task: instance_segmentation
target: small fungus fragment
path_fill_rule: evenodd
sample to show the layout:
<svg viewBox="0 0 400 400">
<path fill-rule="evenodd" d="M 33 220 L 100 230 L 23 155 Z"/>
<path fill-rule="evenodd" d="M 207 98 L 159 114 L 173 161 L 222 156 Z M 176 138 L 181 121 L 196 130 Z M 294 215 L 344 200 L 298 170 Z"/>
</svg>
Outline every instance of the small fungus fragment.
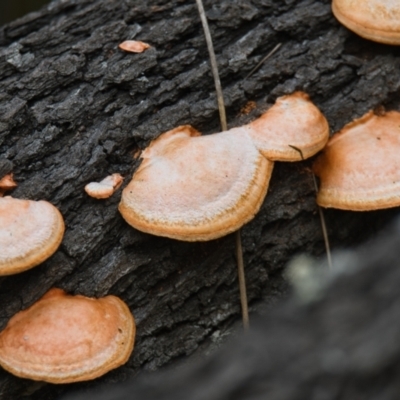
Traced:
<svg viewBox="0 0 400 400">
<path fill-rule="evenodd" d="M 131 40 L 127 40 L 119 44 L 119 48 L 125 51 L 130 52 L 137 53 L 141 53 L 151 47 L 150 45 L 144 42 L 140 41 Z"/>
<path fill-rule="evenodd" d="M 10 173 L 2 177 L 0 180 L 0 197 L 2 197 L 6 191 L 12 190 L 13 189 L 17 187 L 17 185 L 15 181 L 13 179 L 13 175 L 14 174 Z"/>
<path fill-rule="evenodd" d="M 9 275 L 18 273 L 31 268 L 43 262 L 55 252 L 59 246 L 62 240 L 65 228 L 63 218 L 58 209 L 48 202 L 44 201 L 36 201 L 15 199 L 9 196 L 0 197 L 0 275 Z"/>
<path fill-rule="evenodd" d="M 127 361 L 133 349 L 136 329 L 134 319 L 127 305 L 120 298 L 113 296 L 108 296 L 98 299 L 90 298 L 79 295 L 74 296 L 68 295 L 62 290 L 53 288 L 34 304 L 27 309 L 18 313 L 10 319 L 6 327 L 0 334 L 0 365 L 6 370 L 19 377 L 59 384 L 94 379 L 123 364 Z"/>
<path fill-rule="evenodd" d="M 364 0 L 360 1 L 350 0 L 333 0 L 332 5 L 332 10 L 336 18 L 349 29 L 360 36 L 370 40 L 382 43 L 394 45 L 400 45 L 400 2 L 397 0 Z"/>
<path fill-rule="evenodd" d="M 330 139 L 323 152 L 316 161 L 313 168 L 316 175 L 320 177 L 320 188 L 317 198 L 317 203 L 321 206 L 348 210 L 361 211 L 374 210 L 400 206 L 400 112 L 392 111 L 377 116 L 372 110 L 365 115 L 347 125 Z"/>
<path fill-rule="evenodd" d="M 85 186 L 85 190 L 88 195 L 94 198 L 101 199 L 109 198 L 122 184 L 123 178 L 119 173 L 115 173 L 109 176 L 108 176 L 100 182 L 91 182 Z"/>
<path fill-rule="evenodd" d="M 275 105 L 257 120 L 248 125 L 212 135 L 203 136 L 191 126 L 181 126 L 159 136 L 141 154 L 142 162 L 128 186 L 124 189 L 119 209 L 125 220 L 134 227 L 144 232 L 186 241 L 203 241 L 218 238 L 235 231 L 253 218 L 258 211 L 266 195 L 273 166 L 273 160 L 285 160 L 292 161 L 301 159 L 301 154 L 290 146 L 295 146 L 301 150 L 305 158 L 314 154 L 324 146 L 328 139 L 328 125 L 325 118 L 304 93 L 297 93 L 279 99 Z"/>
</svg>

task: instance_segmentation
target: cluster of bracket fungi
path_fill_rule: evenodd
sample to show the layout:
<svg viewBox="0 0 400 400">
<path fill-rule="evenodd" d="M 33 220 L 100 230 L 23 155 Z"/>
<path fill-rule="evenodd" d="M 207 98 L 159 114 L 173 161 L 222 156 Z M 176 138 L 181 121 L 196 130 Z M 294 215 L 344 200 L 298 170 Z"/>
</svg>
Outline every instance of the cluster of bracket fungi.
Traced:
<svg viewBox="0 0 400 400">
<path fill-rule="evenodd" d="M 338 133 L 334 135 L 327 145 L 323 153 L 314 165 L 314 173 L 320 177 L 321 185 L 317 198 L 317 202 L 320 206 L 359 211 L 374 210 L 400 206 L 400 113 L 395 111 L 376 113 L 371 111 L 360 118 L 348 124 Z M 393 45 L 400 45 L 400 4 L 398 0 L 367 0 L 358 2 L 353 0 L 333 0 L 332 5 L 333 14 L 346 27 L 362 37 L 376 42 Z"/>
<path fill-rule="evenodd" d="M 142 153 L 143 162 L 124 191 L 119 208 L 126 221 L 136 228 L 145 232 L 187 241 L 208 240 L 223 236 L 239 228 L 255 216 L 266 195 L 274 160 L 294 161 L 309 157 L 325 147 L 325 151 L 314 165 L 314 170 L 321 178 L 321 188 L 317 201 L 321 206 L 361 210 L 395 206 L 400 204 L 400 162 L 396 156 L 400 147 L 400 114 L 394 111 L 378 116 L 372 112 L 348 125 L 327 144 L 329 133 L 327 121 L 304 93 L 298 92 L 278 99 L 275 105 L 258 119 L 247 125 L 214 135 L 204 136 L 189 126 L 182 126 L 161 135 Z M 132 350 L 135 330 L 133 318 L 127 306 L 118 298 L 111 296 L 96 300 L 79 296 L 69 296 L 59 289 L 52 289 L 34 305 L 14 316 L 0 336 L 0 365 L 17 376 L 56 383 L 62 383 L 94 378 L 126 362 Z M 65 224 L 58 210 L 48 202 L 13 199 L 7 196 L 0 199 L 0 273 L 6 275 L 21 272 L 37 265 L 54 253 L 62 239 Z M 80 331 L 79 339 L 71 340 L 71 331 Z M 371 189 L 371 179 L 381 185 Z M 63 340 L 66 334 L 69 338 L 67 349 Z M 385 164 L 391 164 L 390 168 L 383 169 Z M 104 321 L 110 323 L 105 329 Z"/>
<path fill-rule="evenodd" d="M 329 140 L 329 127 L 325 118 L 303 92 L 281 97 L 265 114 L 250 124 L 213 135 L 203 136 L 191 126 L 181 126 L 160 135 L 141 154 L 142 162 L 123 192 L 119 210 L 129 224 L 144 232 L 186 241 L 201 241 L 214 239 L 235 231 L 253 218 L 258 211 L 266 195 L 274 161 L 298 161 L 312 156 L 324 149 L 314 164 L 313 171 L 321 179 L 317 202 L 320 206 L 360 211 L 400 206 L 400 113 L 393 111 L 377 114 L 372 111 L 347 125 Z M 0 366 L 18 376 L 55 383 L 73 382 L 95 378 L 125 363 L 133 350 L 135 331 L 134 319 L 127 305 L 114 295 L 98 299 L 68 295 L 60 289 L 53 288 L 29 308 L 16 314 L 0 334 Z M 13 199 L 2 195 L 16 186 L 10 174 L 0 178 L 0 276 L 20 273 L 41 263 L 56 251 L 62 240 L 65 228 L 61 213 L 49 202 Z M 400 9 L 396 0 L 355 2 L 351 0 L 333 0 L 333 10 L 338 19 L 361 36 L 386 43 L 400 44 Z M 96 198 L 107 198 L 123 183 L 120 175 L 114 174 L 100 182 L 87 185 L 86 192 Z M 146 46 L 135 44 L 134 51 L 143 51 Z M 386 26 L 379 25 L 386 15 Z"/>
<path fill-rule="evenodd" d="M 187 125 L 178 127 L 159 136 L 141 154 L 142 162 L 129 184 L 123 191 L 119 210 L 126 221 L 135 228 L 148 233 L 188 241 L 201 241 L 219 238 L 235 231 L 253 218 L 258 211 L 266 195 L 273 168 L 274 161 L 295 161 L 312 156 L 324 147 L 329 137 L 329 127 L 325 118 L 304 93 L 297 92 L 291 95 L 279 98 L 274 105 L 258 119 L 247 125 L 216 134 L 203 136 L 192 127 Z"/>
<path fill-rule="evenodd" d="M 125 363 L 133 350 L 135 331 L 134 319 L 127 305 L 114 295 L 98 299 L 68 295 L 60 289 L 53 288 L 29 308 L 14 315 L 0 334 L 0 363 L 3 368 L 17 376 L 54 383 L 65 383 L 81 381 L 95 378 Z M 15 199 L 9 196 L 0 198 L 0 275 L 9 275 L 22 272 L 41 263 L 53 254 L 61 243 L 65 229 L 63 218 L 58 209 L 48 202 Z M 0 190 L 11 189 L 11 177 L 7 174 L 0 182 Z"/>
</svg>

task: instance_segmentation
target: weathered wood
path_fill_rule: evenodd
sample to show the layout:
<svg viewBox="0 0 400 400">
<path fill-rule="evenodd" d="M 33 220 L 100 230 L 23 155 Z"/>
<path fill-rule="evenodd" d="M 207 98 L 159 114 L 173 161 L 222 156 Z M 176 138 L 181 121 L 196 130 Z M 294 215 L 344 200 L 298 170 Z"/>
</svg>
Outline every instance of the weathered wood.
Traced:
<svg viewBox="0 0 400 400">
<path fill-rule="evenodd" d="M 181 124 L 190 124 L 206 134 L 218 131 L 219 117 L 204 37 L 194 1 L 84 0 L 58 0 L 39 11 L 0 28 L 0 158 L 11 160 L 18 187 L 13 193 L 15 197 L 48 200 L 59 207 L 66 221 L 67 229 L 61 248 L 52 258 L 33 270 L 0 280 L 1 328 L 18 311 L 30 305 L 51 287 L 61 287 L 72 293 L 100 296 L 110 293 L 121 296 L 129 305 L 139 323 L 135 352 L 126 366 L 87 386 L 96 386 L 106 381 L 119 380 L 143 370 L 154 370 L 176 359 L 210 347 L 214 338 L 228 330 L 240 316 L 233 236 L 206 243 L 185 243 L 143 234 L 127 226 L 117 211 L 120 191 L 106 201 L 91 199 L 83 191 L 84 185 L 114 172 L 122 173 L 127 184 L 136 164 L 131 155 L 162 132 Z M 330 12 L 330 0 L 231 0 L 205 3 L 218 59 L 230 127 L 237 126 L 253 119 L 270 106 L 277 96 L 299 89 L 307 91 L 327 116 L 333 131 L 370 109 L 382 105 L 399 109 L 400 63 L 397 50 L 392 47 L 371 43 L 357 37 L 338 24 Z M 324 250 L 308 162 L 276 165 L 268 196 L 258 216 L 243 229 L 243 238 L 249 299 L 254 311 L 261 300 L 272 302 L 286 292 L 286 284 L 281 275 L 284 265 L 295 253 L 304 252 L 321 255 Z M 333 246 L 352 246 L 369 238 L 399 211 L 394 210 L 360 214 L 332 210 L 325 214 Z M 0 372 L 0 399 L 21 398 L 25 390 L 32 391 L 31 383 Z M 118 42 L 133 38 L 150 43 L 152 48 L 141 54 L 127 54 L 117 49 Z M 48 385 L 25 398 L 55 398 L 68 389 Z M 247 80 L 243 78 L 280 41 L 282 48 Z M 240 111 L 251 100 L 258 106 L 247 115 Z M 86 387 L 82 384 L 67 388 Z"/>
<path fill-rule="evenodd" d="M 308 293 L 306 304 L 294 298 L 258 319 L 249 335 L 238 338 L 206 360 L 148 376 L 141 376 L 129 383 L 109 388 L 99 392 L 68 396 L 65 400 L 234 400 L 250 399 L 254 400 L 351 399 L 375 399 L 398 400 L 400 391 L 399 375 L 400 345 L 399 339 L 400 331 L 400 261 L 399 257 L 400 237 L 400 218 L 396 225 L 377 240 L 360 249 L 339 254 L 334 253 L 338 270 L 329 276 L 319 274 L 324 266 L 308 264 L 319 278 Z"/>
</svg>

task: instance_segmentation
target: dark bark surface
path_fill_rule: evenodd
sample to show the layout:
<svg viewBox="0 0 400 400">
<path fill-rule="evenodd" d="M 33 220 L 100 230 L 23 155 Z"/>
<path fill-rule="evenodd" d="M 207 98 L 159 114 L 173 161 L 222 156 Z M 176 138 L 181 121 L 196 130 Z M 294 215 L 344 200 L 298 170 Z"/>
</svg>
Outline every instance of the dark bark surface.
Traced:
<svg viewBox="0 0 400 400">
<path fill-rule="evenodd" d="M 400 278 L 399 248 L 400 244 L 400 219 L 397 225 L 373 243 L 357 251 L 350 251 L 335 255 L 335 270 L 327 274 L 326 266 L 307 264 L 313 277 L 311 286 L 309 278 L 297 283 L 301 296 L 294 298 L 258 319 L 249 335 L 238 338 L 208 359 L 198 364 L 148 376 L 142 376 L 129 383 L 91 394 L 72 395 L 64 400 L 234 400 L 328 400 L 332 399 L 349 400 L 397 400 L 400 396 L 399 364 L 400 358 L 400 294 L 399 290 Z"/>
<path fill-rule="evenodd" d="M 136 348 L 127 365 L 90 384 L 38 387 L 30 382 L 0 372 L 0 397 L 4 399 L 54 399 L 64 392 L 83 387 L 95 387 L 103 382 L 119 381 L 142 370 L 153 370 L 195 352 L 202 354 L 238 320 L 240 313 L 234 254 L 234 240 L 231 236 L 205 243 L 184 243 L 141 233 L 128 226 L 117 211 L 120 191 L 106 201 L 91 200 L 83 191 L 84 184 L 119 171 L 127 184 L 136 165 L 132 155 L 160 133 L 182 124 L 190 124 L 203 133 L 219 131 L 218 112 L 204 37 L 194 1 L 84 0 L 58 0 L 41 10 L 0 28 L 0 159 L 12 161 L 14 176 L 19 185 L 12 195 L 19 198 L 45 199 L 58 206 L 65 219 L 67 228 L 61 248 L 48 261 L 30 271 L 0 280 L 0 324 L 3 328 L 10 317 L 31 304 L 53 286 L 89 296 L 118 295 L 128 303 L 138 323 Z M 231 0 L 205 3 L 218 60 L 230 127 L 238 126 L 255 118 L 272 104 L 277 96 L 299 90 L 305 90 L 325 114 L 333 131 L 378 105 L 399 109 L 400 64 L 399 49 L 364 41 L 340 26 L 331 14 L 329 0 Z M 308 162 L 288 164 L 276 163 L 268 195 L 258 215 L 242 231 L 250 305 L 254 311 L 261 300 L 272 303 L 287 292 L 282 270 L 287 261 L 298 251 L 321 255 L 324 249 Z M 331 210 L 326 215 L 332 246 L 350 247 L 370 237 L 399 211 L 395 210 L 366 213 L 355 213 Z M 148 42 L 153 47 L 142 54 L 127 54 L 116 48 L 121 41 L 134 38 Z M 247 80 L 245 75 L 279 42 L 282 49 Z M 240 110 L 251 100 L 258 106 L 247 115 Z M 10 165 L 2 161 L 0 171 Z"/>
<path fill-rule="evenodd" d="M 397 225 L 373 243 L 358 250 L 334 255 L 336 269 L 329 275 L 326 265 L 297 263 L 296 267 L 309 268 L 313 276 L 296 283 L 302 296 L 290 300 L 256 321 L 250 334 L 236 339 L 222 350 L 196 365 L 186 366 L 148 376 L 142 376 L 129 383 L 95 392 L 68 396 L 67 400 L 262 400 L 339 400 L 397 400 L 400 396 L 400 293 L 399 289 L 400 279 L 400 219 Z"/>
</svg>

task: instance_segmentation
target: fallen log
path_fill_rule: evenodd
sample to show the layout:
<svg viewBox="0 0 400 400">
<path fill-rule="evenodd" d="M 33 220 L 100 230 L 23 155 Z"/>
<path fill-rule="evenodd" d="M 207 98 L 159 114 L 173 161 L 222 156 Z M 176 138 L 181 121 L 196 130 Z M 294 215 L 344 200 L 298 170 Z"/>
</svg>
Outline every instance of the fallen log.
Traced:
<svg viewBox="0 0 400 400">
<path fill-rule="evenodd" d="M 127 302 L 138 323 L 136 347 L 127 365 L 90 384 L 41 387 L 0 372 L 0 397 L 17 399 L 56 398 L 63 393 L 84 387 L 95 387 L 105 382 L 120 381 L 141 371 L 154 370 L 195 353 L 203 354 L 215 345 L 216 337 L 225 337 L 240 314 L 233 236 L 202 243 L 186 243 L 144 234 L 133 229 L 124 222 L 117 209 L 122 188 L 126 185 L 138 164 L 133 155 L 161 133 L 182 124 L 190 124 L 203 133 L 219 132 L 218 111 L 206 46 L 195 2 L 183 1 L 56 0 L 44 8 L 0 28 L 0 160 L 12 168 L 18 187 L 12 193 L 13 197 L 49 200 L 61 210 L 66 222 L 66 233 L 61 246 L 54 256 L 38 267 L 19 275 L 1 278 L 0 323 L 2 329 L 11 316 L 32 304 L 52 287 L 59 287 L 69 292 L 89 296 L 117 295 Z M 329 0 L 278 1 L 260 0 L 205 2 L 219 65 L 230 127 L 242 125 L 256 118 L 272 104 L 278 96 L 298 90 L 305 90 L 326 116 L 333 132 L 348 122 L 377 106 L 399 109 L 400 65 L 396 48 L 365 41 L 343 28 L 332 15 Z M 264 301 L 272 305 L 288 291 L 282 272 L 285 264 L 298 252 L 323 256 L 324 250 L 309 162 L 276 164 L 267 197 L 257 217 L 245 226 L 242 233 L 250 309 L 255 313 Z M 399 212 L 395 209 L 362 214 L 332 210 L 325 213 L 332 247 L 351 247 L 370 238 Z M 100 180 L 112 173 L 119 173 L 125 177 L 124 185 L 109 199 L 102 201 L 87 197 L 83 188 L 88 182 Z M 126 39 L 142 40 L 152 47 L 140 54 L 128 54 L 117 48 Z M 248 74 L 277 43 L 282 43 L 280 50 L 247 79 Z"/>
<path fill-rule="evenodd" d="M 205 360 L 198 360 L 176 368 L 141 376 L 129 382 L 94 392 L 67 396 L 65 400 L 141 400 L 181 400 L 265 399 L 280 400 L 341 398 L 348 399 L 360 398 L 364 399 L 383 398 L 390 400 L 399 399 L 399 375 L 400 345 L 398 339 L 400 332 L 400 296 L 398 288 L 400 280 L 399 248 L 400 244 L 400 219 L 396 223 L 377 239 L 356 250 L 334 253 L 334 270 L 328 271 L 325 265 L 297 261 L 291 268 L 309 268 L 312 275 L 305 280 L 296 282 L 298 295 L 258 318 L 249 334 L 239 337 Z"/>
</svg>

